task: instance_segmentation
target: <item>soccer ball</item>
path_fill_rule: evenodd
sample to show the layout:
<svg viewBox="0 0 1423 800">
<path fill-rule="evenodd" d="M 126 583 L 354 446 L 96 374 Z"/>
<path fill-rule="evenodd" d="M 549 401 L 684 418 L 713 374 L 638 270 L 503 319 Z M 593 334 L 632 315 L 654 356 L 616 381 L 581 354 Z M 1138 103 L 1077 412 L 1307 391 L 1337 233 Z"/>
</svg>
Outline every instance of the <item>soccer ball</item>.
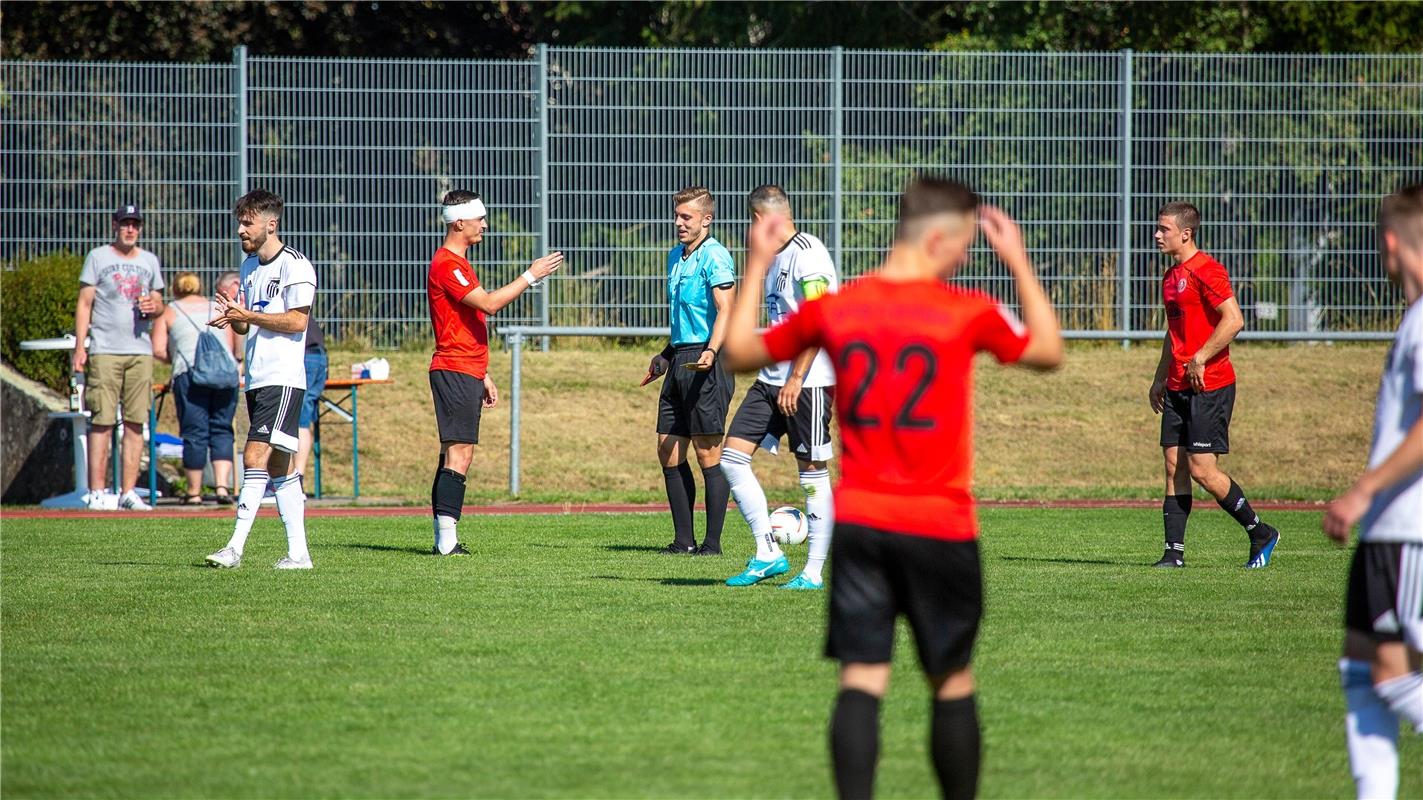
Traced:
<svg viewBox="0 0 1423 800">
<path fill-rule="evenodd" d="M 775 509 L 770 514 L 770 518 L 773 538 L 781 545 L 799 545 L 806 541 L 808 534 L 808 522 L 805 514 L 795 507 L 786 506 Z"/>
</svg>

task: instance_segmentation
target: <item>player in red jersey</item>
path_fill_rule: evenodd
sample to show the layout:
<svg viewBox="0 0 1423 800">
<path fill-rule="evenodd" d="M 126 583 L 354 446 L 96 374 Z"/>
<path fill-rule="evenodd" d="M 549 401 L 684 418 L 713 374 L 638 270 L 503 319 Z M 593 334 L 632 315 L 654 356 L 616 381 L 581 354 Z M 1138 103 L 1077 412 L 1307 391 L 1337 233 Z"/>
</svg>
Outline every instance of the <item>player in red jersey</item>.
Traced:
<svg viewBox="0 0 1423 800">
<path fill-rule="evenodd" d="M 934 702 L 930 751 L 945 798 L 974 796 L 980 761 L 980 739 L 970 658 L 982 610 L 982 584 L 972 492 L 972 367 L 976 353 L 987 350 L 1000 361 L 1046 370 L 1060 365 L 1064 349 L 1053 309 L 1035 276 L 1016 224 L 1001 210 L 983 205 L 968 187 L 946 180 L 921 176 L 903 193 L 894 243 L 881 269 L 839 292 L 812 301 L 762 336 L 755 333 L 760 295 L 744 291 L 736 299 L 724 356 L 729 368 L 746 371 L 794 358 L 809 347 L 827 350 L 837 372 L 836 410 L 842 437 L 842 478 L 835 490 L 835 527 L 832 546 L 827 656 L 841 661 L 840 689 L 830 726 L 835 780 L 841 798 L 871 797 L 878 750 L 879 705 L 889 683 L 896 616 L 908 617 Z M 979 227 L 1015 280 L 1026 326 L 987 295 L 945 283 L 965 264 L 969 245 Z M 789 227 L 783 218 L 756 214 L 749 235 L 744 285 L 759 286 Z"/>
<path fill-rule="evenodd" d="M 1172 259 L 1174 265 L 1164 274 L 1162 287 L 1168 330 L 1149 396 L 1152 411 L 1162 414 L 1161 439 L 1165 464 L 1165 496 L 1163 505 L 1166 551 L 1154 567 L 1184 567 L 1184 539 L 1192 499 L 1191 480 L 1201 484 L 1246 531 L 1251 545 L 1245 568 L 1266 567 L 1279 540 L 1279 532 L 1259 519 L 1238 485 L 1218 467 L 1218 454 L 1229 453 L 1229 428 L 1235 396 L 1235 374 L 1229 356 L 1229 344 L 1243 328 L 1243 317 L 1224 266 L 1197 248 L 1200 212 L 1190 203 L 1174 202 L 1161 207 L 1154 236 L 1158 249 Z M 1177 469 L 1184 452 L 1189 469 Z"/>
<path fill-rule="evenodd" d="M 427 290 L 436 345 L 430 368 L 430 381 L 441 448 L 431 496 L 435 538 L 433 555 L 465 555 L 468 551 L 459 543 L 456 528 L 461 515 L 467 473 L 478 438 L 481 408 L 496 406 L 498 390 L 488 374 L 488 330 L 485 315 L 494 314 L 558 269 L 564 257 L 556 251 L 534 261 L 520 277 L 493 292 L 484 290 L 465 255 L 469 247 L 479 243 L 488 226 L 485 208 L 478 194 L 456 189 L 443 196 L 442 216 L 447 228 L 444 243 L 431 260 Z"/>
</svg>

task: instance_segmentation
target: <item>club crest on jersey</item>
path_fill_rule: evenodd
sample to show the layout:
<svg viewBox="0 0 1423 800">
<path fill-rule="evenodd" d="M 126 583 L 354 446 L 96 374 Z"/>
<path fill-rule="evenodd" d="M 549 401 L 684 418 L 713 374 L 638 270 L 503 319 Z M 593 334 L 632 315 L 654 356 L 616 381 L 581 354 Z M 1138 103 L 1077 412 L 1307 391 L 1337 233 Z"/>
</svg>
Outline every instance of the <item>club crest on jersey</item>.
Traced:
<svg viewBox="0 0 1423 800">
<path fill-rule="evenodd" d="M 1178 280 L 1177 289 L 1178 292 L 1185 292 L 1187 285 L 1187 279 L 1183 277 Z"/>
<path fill-rule="evenodd" d="M 280 289 L 280 284 L 279 279 L 272 279 L 267 283 L 266 288 L 265 295 L 269 300 L 276 297 Z"/>
</svg>

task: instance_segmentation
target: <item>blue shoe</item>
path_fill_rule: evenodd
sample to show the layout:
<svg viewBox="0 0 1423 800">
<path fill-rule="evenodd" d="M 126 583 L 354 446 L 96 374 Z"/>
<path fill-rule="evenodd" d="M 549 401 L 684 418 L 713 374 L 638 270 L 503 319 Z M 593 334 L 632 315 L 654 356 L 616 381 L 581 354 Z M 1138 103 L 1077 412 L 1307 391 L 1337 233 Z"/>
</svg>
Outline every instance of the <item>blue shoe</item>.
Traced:
<svg viewBox="0 0 1423 800">
<path fill-rule="evenodd" d="M 824 584 L 823 580 L 814 580 L 804 573 L 802 573 L 789 582 L 779 587 L 784 590 L 799 591 L 818 591 L 824 589 Z"/>
<path fill-rule="evenodd" d="M 1280 533 L 1275 529 L 1262 523 L 1258 526 L 1265 529 L 1266 535 L 1257 540 L 1252 541 L 1251 554 L 1244 568 L 1257 569 L 1266 567 L 1270 562 L 1273 551 L 1280 540 Z"/>
<path fill-rule="evenodd" d="M 772 577 L 787 573 L 789 569 L 789 562 L 783 554 L 773 560 L 763 561 L 752 559 L 748 561 L 746 568 L 743 572 L 726 580 L 726 586 L 750 586 Z"/>
</svg>

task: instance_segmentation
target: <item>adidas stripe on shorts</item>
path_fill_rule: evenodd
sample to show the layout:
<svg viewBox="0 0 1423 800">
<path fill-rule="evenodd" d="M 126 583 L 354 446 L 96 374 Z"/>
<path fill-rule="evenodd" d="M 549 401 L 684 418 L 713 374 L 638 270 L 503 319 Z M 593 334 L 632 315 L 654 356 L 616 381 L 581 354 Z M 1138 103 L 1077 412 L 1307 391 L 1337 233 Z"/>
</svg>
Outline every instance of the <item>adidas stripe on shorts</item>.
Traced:
<svg viewBox="0 0 1423 800">
<path fill-rule="evenodd" d="M 298 445 L 298 426 L 301 407 L 305 393 L 303 389 L 288 386 L 268 385 L 246 391 L 246 398 L 249 420 L 248 441 L 268 442 L 273 448 L 289 453 L 296 452 Z"/>
<path fill-rule="evenodd" d="M 1355 552 L 1349 576 L 1345 620 L 1347 628 L 1365 633 L 1377 641 L 1404 641 L 1411 649 L 1423 651 L 1423 543 L 1362 541 Z"/>
</svg>

